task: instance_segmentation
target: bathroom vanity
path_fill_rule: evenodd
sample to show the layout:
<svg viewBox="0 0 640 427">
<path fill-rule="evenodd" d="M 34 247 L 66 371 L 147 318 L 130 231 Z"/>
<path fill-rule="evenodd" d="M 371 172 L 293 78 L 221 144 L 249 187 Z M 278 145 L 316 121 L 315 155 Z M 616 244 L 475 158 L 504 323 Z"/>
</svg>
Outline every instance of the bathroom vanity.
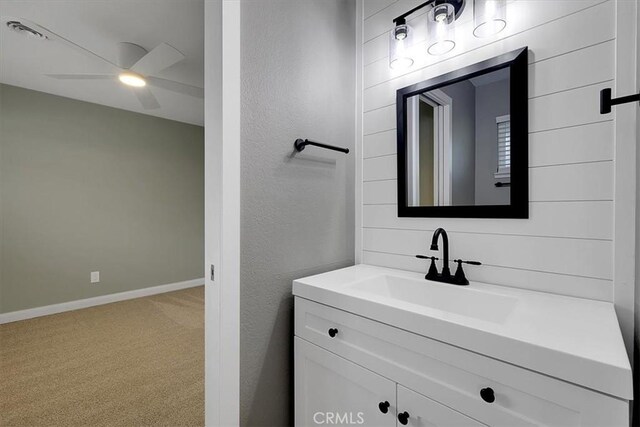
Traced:
<svg viewBox="0 0 640 427">
<path fill-rule="evenodd" d="M 632 374 L 613 306 L 608 303 L 471 282 L 469 286 L 461 287 L 426 280 L 422 274 L 365 265 L 359 265 L 293 281 L 295 308 L 295 424 L 300 427 L 326 424 L 380 426 L 512 426 L 529 425 L 566 426 L 629 426 L 629 402 L 632 398 Z"/>
</svg>

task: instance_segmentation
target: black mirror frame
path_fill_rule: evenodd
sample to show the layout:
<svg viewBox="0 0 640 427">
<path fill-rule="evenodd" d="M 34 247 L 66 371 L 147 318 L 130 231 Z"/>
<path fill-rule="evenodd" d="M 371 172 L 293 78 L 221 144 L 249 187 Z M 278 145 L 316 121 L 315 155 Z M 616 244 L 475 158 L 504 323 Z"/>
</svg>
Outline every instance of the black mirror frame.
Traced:
<svg viewBox="0 0 640 427">
<path fill-rule="evenodd" d="M 490 59 L 398 90 L 396 100 L 397 129 L 398 217 L 486 218 L 516 218 L 525 219 L 529 217 L 528 150 L 528 64 L 527 58 L 528 46 Z M 406 104 L 407 98 L 424 92 L 472 78 L 502 68 L 510 68 L 510 105 L 511 135 L 516 144 L 511 146 L 510 205 L 450 206 L 407 206 L 406 145 L 405 136 L 407 131 Z"/>
</svg>

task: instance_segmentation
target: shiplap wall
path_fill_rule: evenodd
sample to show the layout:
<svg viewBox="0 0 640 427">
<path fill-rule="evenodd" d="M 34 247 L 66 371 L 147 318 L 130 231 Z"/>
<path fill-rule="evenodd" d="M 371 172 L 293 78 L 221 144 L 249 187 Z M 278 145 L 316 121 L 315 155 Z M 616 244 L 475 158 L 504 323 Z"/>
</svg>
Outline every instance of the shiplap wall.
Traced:
<svg viewBox="0 0 640 427">
<path fill-rule="evenodd" d="M 599 90 L 612 85 L 615 74 L 615 9 L 613 0 L 572 0 L 542 1 L 516 0 L 508 2 L 508 27 L 494 38 L 478 39 L 472 36 L 472 5 L 465 9 L 456 29 L 457 48 L 443 57 L 425 56 L 410 69 L 399 73 L 388 68 L 388 33 L 392 28 L 392 19 L 418 4 L 421 0 L 363 0 L 362 53 L 362 176 L 361 259 L 363 263 L 426 272 L 427 264 L 413 255 L 428 252 L 431 235 L 437 227 L 443 227 L 449 232 L 451 257 L 482 261 L 484 266 L 466 268 L 467 275 L 473 280 L 608 301 L 613 301 L 613 168 L 614 128 L 613 115 L 599 115 Z M 529 88 L 530 216 L 529 220 L 479 219 L 397 218 L 395 91 L 401 88 L 524 46 L 529 46 Z"/>
</svg>

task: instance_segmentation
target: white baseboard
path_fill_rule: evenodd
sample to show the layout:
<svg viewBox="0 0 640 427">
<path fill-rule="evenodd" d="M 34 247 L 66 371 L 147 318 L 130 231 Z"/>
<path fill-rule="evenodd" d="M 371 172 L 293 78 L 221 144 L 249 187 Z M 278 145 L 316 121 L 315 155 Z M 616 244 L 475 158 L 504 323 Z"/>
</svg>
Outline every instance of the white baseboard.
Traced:
<svg viewBox="0 0 640 427">
<path fill-rule="evenodd" d="M 204 285 L 204 278 L 190 280 L 129 291 L 84 299 L 28 309 L 0 314 L 0 324 L 2 324 L 44 316 L 106 304 L 148 296 L 200 286 Z"/>
</svg>

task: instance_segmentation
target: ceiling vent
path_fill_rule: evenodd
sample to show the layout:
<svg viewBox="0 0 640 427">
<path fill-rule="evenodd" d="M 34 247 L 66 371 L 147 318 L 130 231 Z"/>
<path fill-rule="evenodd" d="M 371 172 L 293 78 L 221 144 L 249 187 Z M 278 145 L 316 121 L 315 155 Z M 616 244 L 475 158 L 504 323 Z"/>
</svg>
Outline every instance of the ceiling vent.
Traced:
<svg viewBox="0 0 640 427">
<path fill-rule="evenodd" d="M 19 21 L 13 21 L 13 20 L 6 23 L 7 27 L 13 31 L 27 36 L 36 39 L 42 40 L 46 40 L 48 37 L 40 32 L 29 27 L 23 24 Z"/>
</svg>

